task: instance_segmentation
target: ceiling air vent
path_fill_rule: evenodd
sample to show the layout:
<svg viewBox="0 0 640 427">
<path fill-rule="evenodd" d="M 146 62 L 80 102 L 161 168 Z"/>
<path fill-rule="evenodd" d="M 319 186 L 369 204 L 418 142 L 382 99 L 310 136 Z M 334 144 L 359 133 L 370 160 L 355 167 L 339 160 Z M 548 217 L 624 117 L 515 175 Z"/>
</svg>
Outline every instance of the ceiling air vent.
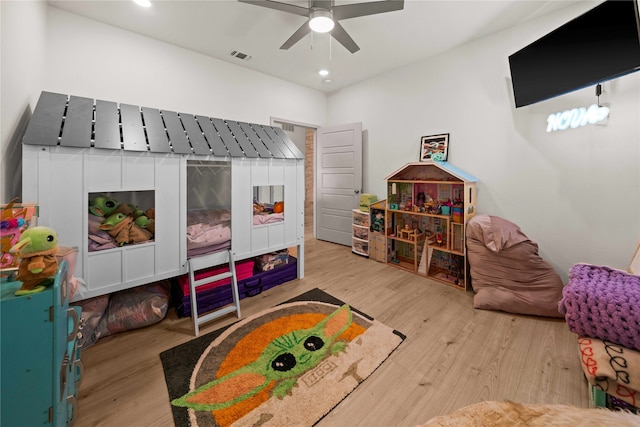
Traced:
<svg viewBox="0 0 640 427">
<path fill-rule="evenodd" d="M 252 58 L 252 57 L 245 53 L 237 51 L 238 50 L 234 50 L 230 52 L 230 55 L 241 60 L 248 61 Z"/>
</svg>

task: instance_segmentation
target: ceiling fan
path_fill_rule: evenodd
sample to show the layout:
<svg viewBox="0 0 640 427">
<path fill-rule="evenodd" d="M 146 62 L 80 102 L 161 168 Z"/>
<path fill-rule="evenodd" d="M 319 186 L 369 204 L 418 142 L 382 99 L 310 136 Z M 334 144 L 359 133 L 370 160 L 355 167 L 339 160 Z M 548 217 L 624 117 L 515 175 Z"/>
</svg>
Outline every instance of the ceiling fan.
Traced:
<svg viewBox="0 0 640 427">
<path fill-rule="evenodd" d="M 334 5 L 334 0 L 309 0 L 309 7 L 304 7 L 272 0 L 237 0 L 241 2 L 261 6 L 302 16 L 309 18 L 279 49 L 287 50 L 311 31 L 320 32 L 331 32 L 331 36 L 352 53 L 357 52 L 360 48 L 340 24 L 340 20 L 400 10 L 404 8 L 404 0 L 386 0 L 340 5 Z"/>
</svg>

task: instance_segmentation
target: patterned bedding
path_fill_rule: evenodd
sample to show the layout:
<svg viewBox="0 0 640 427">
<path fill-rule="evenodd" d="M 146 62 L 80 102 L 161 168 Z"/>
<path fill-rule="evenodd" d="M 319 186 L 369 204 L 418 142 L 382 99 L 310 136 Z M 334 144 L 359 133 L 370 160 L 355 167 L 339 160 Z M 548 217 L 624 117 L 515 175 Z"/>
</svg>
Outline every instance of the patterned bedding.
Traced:
<svg viewBox="0 0 640 427">
<path fill-rule="evenodd" d="M 229 248 L 231 243 L 231 211 L 228 209 L 210 209 L 206 210 L 195 210 L 187 212 L 187 256 L 189 257 L 201 255 Z"/>
</svg>

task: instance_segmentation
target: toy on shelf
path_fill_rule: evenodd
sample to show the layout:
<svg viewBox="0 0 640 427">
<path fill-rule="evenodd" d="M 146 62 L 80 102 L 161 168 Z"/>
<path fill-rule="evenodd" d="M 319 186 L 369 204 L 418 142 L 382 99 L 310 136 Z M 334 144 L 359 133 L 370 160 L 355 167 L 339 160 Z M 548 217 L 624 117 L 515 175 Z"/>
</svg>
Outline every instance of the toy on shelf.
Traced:
<svg viewBox="0 0 640 427">
<path fill-rule="evenodd" d="M 406 224 L 403 228 L 399 225 L 397 225 L 396 230 L 396 234 L 400 239 L 404 239 L 412 241 L 417 241 L 418 237 L 422 235 L 418 229 L 412 229 Z"/>
<path fill-rule="evenodd" d="M 19 267 L 16 279 L 22 282 L 22 287 L 15 292 L 16 295 L 24 295 L 31 294 L 43 291 L 48 283 L 53 283 L 53 278 L 57 272 L 58 268 L 58 262 L 56 256 L 58 249 L 57 243 L 58 239 L 57 233 L 52 228 L 41 226 L 35 226 L 27 229 L 21 236 L 19 242 L 10 249 L 10 252 L 17 255 L 20 259 Z"/>
<path fill-rule="evenodd" d="M 89 208 L 89 212 L 94 215 L 100 217 L 108 217 L 117 210 L 120 206 L 120 202 L 110 197 L 102 195 L 100 195 L 90 200 Z"/>
<path fill-rule="evenodd" d="M 134 222 L 133 218 L 122 213 L 117 213 L 106 218 L 100 227 L 100 229 L 106 231 L 109 235 L 115 239 L 117 244 L 121 246 L 125 244 L 136 243 L 147 241 L 152 238 L 151 232 L 139 226 Z"/>
<path fill-rule="evenodd" d="M 29 226 L 34 224 L 37 216 L 37 205 L 33 204 L 17 204 L 17 198 L 5 205 L 0 206 L 1 213 L 0 232 L 0 268 L 4 270 L 14 270 L 18 268 L 18 258 L 9 252 L 13 246 L 18 243 L 21 235 Z"/>
</svg>

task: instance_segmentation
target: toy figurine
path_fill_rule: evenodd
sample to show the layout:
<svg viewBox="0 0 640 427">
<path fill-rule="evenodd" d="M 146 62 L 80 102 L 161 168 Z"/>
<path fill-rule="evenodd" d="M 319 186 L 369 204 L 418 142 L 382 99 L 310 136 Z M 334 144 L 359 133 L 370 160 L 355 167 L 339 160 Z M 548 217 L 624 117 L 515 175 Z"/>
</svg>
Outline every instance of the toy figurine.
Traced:
<svg viewBox="0 0 640 427">
<path fill-rule="evenodd" d="M 113 213 L 120 207 L 121 203 L 114 199 L 103 195 L 99 195 L 92 200 L 91 199 L 89 207 L 89 212 L 96 216 L 103 217 L 108 217 Z"/>
<path fill-rule="evenodd" d="M 100 229 L 106 231 L 110 236 L 114 238 L 119 246 L 131 243 L 136 243 L 151 240 L 152 236 L 149 231 L 140 227 L 134 222 L 133 218 L 122 213 L 117 213 L 106 218 L 100 227 Z"/>
<path fill-rule="evenodd" d="M 408 198 L 405 205 L 404 210 L 408 211 L 412 211 L 413 210 L 412 199 L 410 198 Z"/>
<path fill-rule="evenodd" d="M 58 269 L 58 264 L 56 256 L 58 249 L 57 243 L 58 239 L 57 233 L 51 228 L 43 226 L 39 226 L 29 228 L 23 232 L 18 243 L 10 249 L 10 253 L 17 254 L 21 259 L 16 279 L 22 282 L 21 288 L 15 291 L 15 295 L 24 295 L 31 294 L 43 291 L 49 282 L 53 283 L 52 277 L 55 276 Z"/>
</svg>

